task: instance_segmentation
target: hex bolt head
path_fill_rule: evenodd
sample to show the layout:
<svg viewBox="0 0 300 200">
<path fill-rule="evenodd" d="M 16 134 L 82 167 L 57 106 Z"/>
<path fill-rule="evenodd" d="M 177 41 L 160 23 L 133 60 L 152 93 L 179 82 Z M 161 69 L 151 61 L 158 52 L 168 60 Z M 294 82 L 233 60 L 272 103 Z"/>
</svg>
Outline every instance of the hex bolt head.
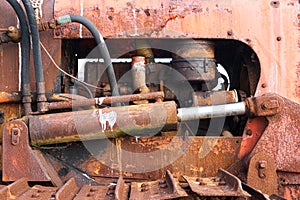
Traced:
<svg viewBox="0 0 300 200">
<path fill-rule="evenodd" d="M 247 129 L 246 134 L 246 135 L 251 136 L 252 134 L 252 130 L 251 129 Z"/>
</svg>

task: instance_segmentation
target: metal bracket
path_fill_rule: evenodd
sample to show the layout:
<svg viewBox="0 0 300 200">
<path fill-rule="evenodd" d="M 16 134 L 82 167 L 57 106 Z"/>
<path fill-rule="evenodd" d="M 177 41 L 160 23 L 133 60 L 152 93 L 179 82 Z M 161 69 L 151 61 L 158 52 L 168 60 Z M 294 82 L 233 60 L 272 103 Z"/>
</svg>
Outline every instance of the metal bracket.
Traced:
<svg viewBox="0 0 300 200">
<path fill-rule="evenodd" d="M 42 159 L 42 155 L 35 151 L 30 148 L 29 143 L 28 129 L 26 125 L 23 121 L 17 120 L 8 122 L 3 128 L 2 143 L 3 147 L 2 168 L 2 181 L 15 181 L 19 179 L 24 177 L 30 181 L 49 181 L 58 180 L 52 184 L 57 185 L 62 184 L 57 174 L 53 173 L 53 168 L 49 165 Z"/>
<path fill-rule="evenodd" d="M 12 128 L 11 139 L 11 144 L 14 145 L 18 145 L 20 141 L 20 132 L 21 132 L 19 128 Z"/>
</svg>

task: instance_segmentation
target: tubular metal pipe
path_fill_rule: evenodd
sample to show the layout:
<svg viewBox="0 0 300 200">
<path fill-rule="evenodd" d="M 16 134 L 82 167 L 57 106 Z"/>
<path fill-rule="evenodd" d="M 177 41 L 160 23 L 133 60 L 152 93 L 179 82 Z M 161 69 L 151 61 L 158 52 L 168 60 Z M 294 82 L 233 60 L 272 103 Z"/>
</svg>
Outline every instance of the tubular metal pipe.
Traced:
<svg viewBox="0 0 300 200">
<path fill-rule="evenodd" d="M 47 111 L 46 103 L 47 99 L 45 93 L 45 88 L 44 77 L 43 73 L 42 62 L 40 46 L 40 40 L 38 27 L 35 16 L 33 7 L 30 0 L 22 0 L 23 3 L 26 11 L 29 22 L 32 40 L 33 51 L 34 65 L 35 70 L 36 82 L 37 95 L 38 95 L 37 99 L 38 103 L 38 110 L 39 112 L 43 112 Z"/>
<path fill-rule="evenodd" d="M 22 94 L 22 101 L 24 105 L 25 115 L 27 115 L 32 112 L 31 108 L 31 104 L 32 100 L 31 101 L 30 80 L 30 74 L 29 70 L 30 56 L 30 39 L 29 28 L 26 20 L 26 16 L 22 8 L 19 3 L 15 0 L 7 0 L 7 1 L 12 7 L 17 15 L 20 22 L 21 34 L 22 34 L 21 47 L 22 45 L 21 54 L 21 74 Z"/>
<path fill-rule="evenodd" d="M 57 19 L 57 23 L 60 25 L 64 25 L 73 22 L 77 22 L 84 25 L 91 33 L 93 36 L 96 42 L 102 56 L 104 60 L 105 66 L 107 66 L 107 72 L 109 81 L 113 96 L 119 96 L 119 94 L 118 87 L 114 70 L 112 64 L 111 60 L 110 55 L 105 42 L 101 34 L 92 22 L 86 18 L 82 16 L 76 15 L 66 15 L 58 18 Z"/>
<path fill-rule="evenodd" d="M 220 117 L 233 116 L 238 115 L 242 115 L 246 114 L 247 108 L 245 103 L 243 102 L 239 102 L 237 103 L 225 104 L 221 105 L 203 106 L 195 107 L 183 108 L 179 108 L 178 111 L 177 116 L 179 121 L 185 121 L 203 119 Z"/>
</svg>

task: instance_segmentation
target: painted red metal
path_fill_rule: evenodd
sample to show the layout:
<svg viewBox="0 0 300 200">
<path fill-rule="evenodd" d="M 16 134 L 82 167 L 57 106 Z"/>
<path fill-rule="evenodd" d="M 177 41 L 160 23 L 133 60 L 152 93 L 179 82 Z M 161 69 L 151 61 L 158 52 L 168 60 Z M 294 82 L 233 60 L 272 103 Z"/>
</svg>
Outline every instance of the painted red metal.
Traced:
<svg viewBox="0 0 300 200">
<path fill-rule="evenodd" d="M 70 1 L 56 0 L 54 8 L 54 16 L 57 17 L 71 13 L 83 15 L 93 22 L 97 27 L 104 37 L 109 38 L 150 38 L 206 38 L 229 39 L 239 40 L 247 44 L 254 50 L 258 57 L 261 65 L 261 76 L 257 90 L 256 95 L 260 95 L 268 92 L 274 92 L 299 103 L 300 103 L 299 74 L 299 64 L 300 60 L 299 47 L 299 3 L 296 1 L 283 1 L 275 5 L 272 1 L 262 0 L 264 1 L 214 0 L 207 1 L 195 0 L 181 0 L 173 1 L 169 0 L 139 1 L 128 0 L 102 1 L 98 0 L 86 1 L 74 0 Z M 77 24 L 56 28 L 55 38 L 90 38 L 91 36 L 88 31 Z"/>
</svg>

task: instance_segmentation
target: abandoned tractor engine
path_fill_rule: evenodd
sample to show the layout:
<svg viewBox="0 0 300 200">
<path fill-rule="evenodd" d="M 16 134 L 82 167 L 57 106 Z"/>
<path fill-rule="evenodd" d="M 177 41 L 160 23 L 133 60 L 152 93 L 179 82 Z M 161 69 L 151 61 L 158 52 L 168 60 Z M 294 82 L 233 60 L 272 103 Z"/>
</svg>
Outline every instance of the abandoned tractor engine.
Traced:
<svg viewBox="0 0 300 200">
<path fill-rule="evenodd" d="M 185 0 L 144 1 L 72 0 L 67 1 L 57 0 L 6 0 L 1 3 L 0 34 L 0 98 L 1 170 L 0 199 L 55 199 L 59 200 L 78 199 L 180 199 L 223 200 L 227 199 L 280 200 L 298 200 L 300 196 L 300 70 L 299 37 L 300 3 L 294 0 L 267 1 Z"/>
</svg>

